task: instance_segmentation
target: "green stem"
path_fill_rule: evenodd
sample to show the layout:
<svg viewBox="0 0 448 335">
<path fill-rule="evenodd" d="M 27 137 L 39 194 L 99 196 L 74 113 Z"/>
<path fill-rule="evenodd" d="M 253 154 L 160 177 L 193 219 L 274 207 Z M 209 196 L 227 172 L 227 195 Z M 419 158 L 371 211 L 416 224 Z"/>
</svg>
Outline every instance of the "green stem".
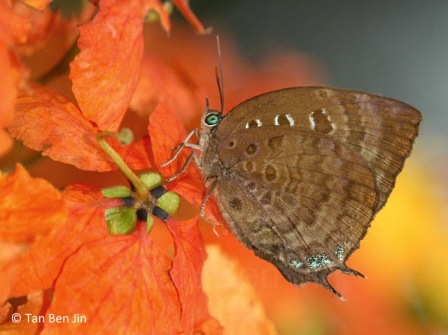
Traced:
<svg viewBox="0 0 448 335">
<path fill-rule="evenodd" d="M 128 144 L 133 140 L 128 137 L 132 135 L 129 129 L 124 129 L 119 132 L 102 132 L 97 135 L 97 141 L 99 145 L 110 158 L 114 161 L 117 166 L 134 186 L 137 194 L 137 198 L 142 201 L 146 201 L 149 196 L 149 192 L 145 185 L 127 165 L 124 161 L 119 155 L 107 142 L 105 138 L 109 136 L 117 138 L 122 144 Z M 127 137 L 126 139 L 123 138 Z"/>
</svg>

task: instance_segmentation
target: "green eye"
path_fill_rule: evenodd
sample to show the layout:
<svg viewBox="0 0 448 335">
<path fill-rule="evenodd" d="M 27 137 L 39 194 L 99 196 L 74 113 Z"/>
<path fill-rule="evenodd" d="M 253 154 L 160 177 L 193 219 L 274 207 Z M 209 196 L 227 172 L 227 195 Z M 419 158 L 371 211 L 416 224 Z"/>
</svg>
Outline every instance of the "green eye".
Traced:
<svg viewBox="0 0 448 335">
<path fill-rule="evenodd" d="M 217 125 L 220 121 L 221 118 L 220 118 L 219 114 L 213 113 L 211 113 L 205 117 L 205 122 L 207 125 L 212 126 Z"/>
</svg>

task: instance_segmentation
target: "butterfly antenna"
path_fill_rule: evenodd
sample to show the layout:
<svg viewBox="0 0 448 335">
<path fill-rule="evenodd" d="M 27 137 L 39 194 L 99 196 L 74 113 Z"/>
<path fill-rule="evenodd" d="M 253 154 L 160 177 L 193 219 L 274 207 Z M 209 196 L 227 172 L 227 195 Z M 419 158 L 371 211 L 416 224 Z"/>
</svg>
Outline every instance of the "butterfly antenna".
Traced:
<svg viewBox="0 0 448 335">
<path fill-rule="evenodd" d="M 218 67 L 215 68 L 215 74 L 219 91 L 221 106 L 220 113 L 222 114 L 224 110 L 224 83 L 222 65 L 220 42 L 219 36 L 216 36 L 217 47 L 218 61 Z"/>
</svg>

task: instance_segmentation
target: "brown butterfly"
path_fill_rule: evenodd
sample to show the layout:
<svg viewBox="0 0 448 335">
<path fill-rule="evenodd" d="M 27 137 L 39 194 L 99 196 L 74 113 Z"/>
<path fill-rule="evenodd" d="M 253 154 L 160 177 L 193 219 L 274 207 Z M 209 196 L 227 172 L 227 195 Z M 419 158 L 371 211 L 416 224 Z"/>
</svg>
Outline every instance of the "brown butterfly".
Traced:
<svg viewBox="0 0 448 335">
<path fill-rule="evenodd" d="M 399 101 L 362 92 L 322 87 L 293 87 L 270 92 L 246 100 L 223 115 L 223 99 L 221 111 L 209 110 L 208 103 L 202 118 L 201 130 L 194 129 L 165 165 L 171 163 L 183 147 L 199 150 L 199 155 L 192 151 L 182 169 L 167 181 L 172 180 L 184 171 L 193 158 L 196 162 L 209 188 L 201 207 L 202 214 L 209 195 L 214 195 L 227 225 L 236 237 L 258 256 L 274 264 L 288 281 L 298 285 L 309 282 L 318 283 L 343 298 L 329 283 L 327 277 L 337 269 L 348 274 L 363 275 L 344 264 L 349 256 L 358 248 L 374 217 L 385 204 L 395 184 L 395 180 L 411 151 L 421 118 L 421 113 L 411 106 Z M 195 133 L 199 139 L 199 145 L 188 142 Z M 223 89 L 221 83 L 220 88 L 221 98 Z"/>
</svg>

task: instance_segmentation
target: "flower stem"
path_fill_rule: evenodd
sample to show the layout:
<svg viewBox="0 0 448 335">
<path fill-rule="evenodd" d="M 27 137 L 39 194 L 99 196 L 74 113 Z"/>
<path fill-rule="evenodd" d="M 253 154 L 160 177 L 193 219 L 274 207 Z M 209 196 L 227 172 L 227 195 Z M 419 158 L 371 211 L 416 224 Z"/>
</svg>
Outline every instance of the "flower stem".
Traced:
<svg viewBox="0 0 448 335">
<path fill-rule="evenodd" d="M 107 142 L 105 138 L 110 136 L 118 139 L 121 144 L 127 145 L 131 143 L 133 139 L 132 133 L 129 129 L 125 128 L 118 132 L 107 132 L 109 131 L 102 132 L 97 135 L 97 141 L 99 145 L 104 151 L 114 162 L 117 166 L 127 178 L 131 182 L 135 188 L 138 200 L 145 201 L 149 198 L 149 192 L 145 185 L 128 166 L 120 156 Z"/>
</svg>

